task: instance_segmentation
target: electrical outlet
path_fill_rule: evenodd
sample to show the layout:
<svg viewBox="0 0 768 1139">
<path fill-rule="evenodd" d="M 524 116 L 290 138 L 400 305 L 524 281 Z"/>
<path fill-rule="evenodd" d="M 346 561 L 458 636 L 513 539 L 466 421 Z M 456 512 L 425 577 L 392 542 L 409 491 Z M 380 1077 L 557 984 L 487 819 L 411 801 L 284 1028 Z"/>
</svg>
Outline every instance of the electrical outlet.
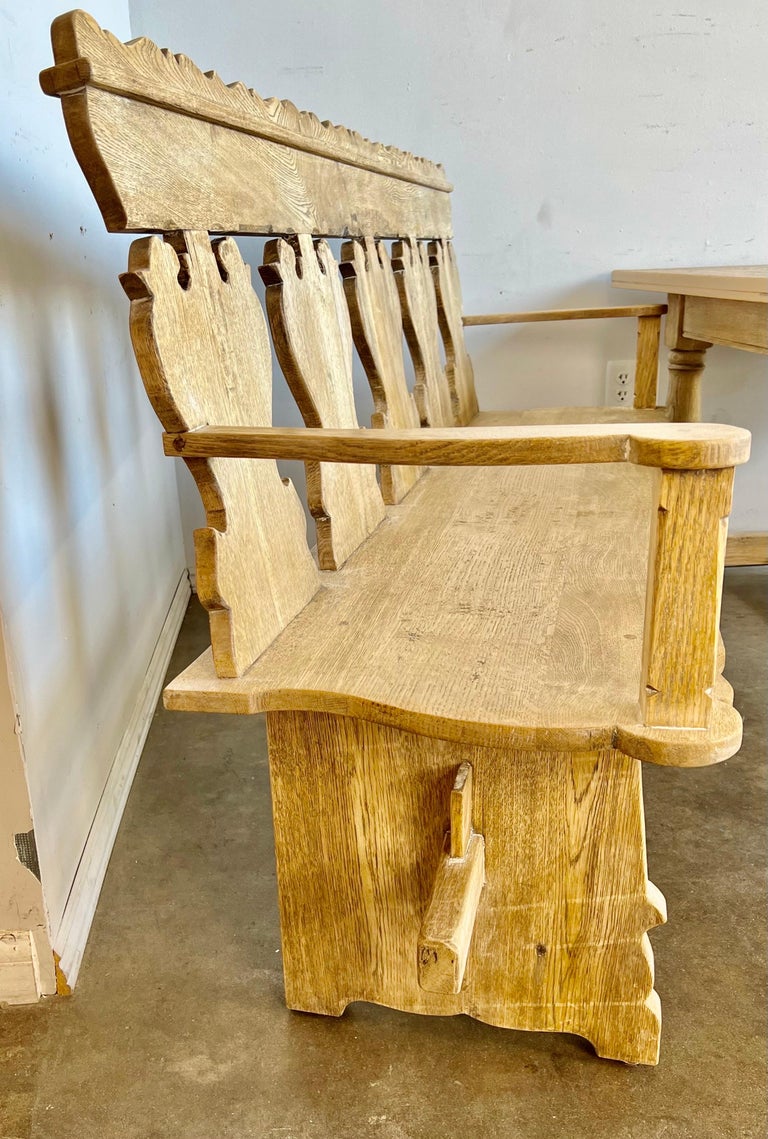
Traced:
<svg viewBox="0 0 768 1139">
<path fill-rule="evenodd" d="M 635 360 L 621 360 L 619 361 L 608 361 L 606 371 L 605 403 L 609 406 L 625 406 L 632 407 L 634 402 Z"/>
</svg>

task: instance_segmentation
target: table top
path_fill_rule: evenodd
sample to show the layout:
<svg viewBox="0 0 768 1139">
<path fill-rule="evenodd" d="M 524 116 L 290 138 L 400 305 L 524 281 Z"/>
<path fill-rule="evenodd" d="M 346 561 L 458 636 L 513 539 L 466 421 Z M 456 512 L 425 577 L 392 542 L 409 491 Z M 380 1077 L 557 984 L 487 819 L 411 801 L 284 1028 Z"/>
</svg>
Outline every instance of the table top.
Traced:
<svg viewBox="0 0 768 1139">
<path fill-rule="evenodd" d="M 637 270 L 633 269 L 614 270 L 611 280 L 614 287 L 644 291 L 768 303 L 768 266 L 764 265 L 650 269 Z"/>
</svg>

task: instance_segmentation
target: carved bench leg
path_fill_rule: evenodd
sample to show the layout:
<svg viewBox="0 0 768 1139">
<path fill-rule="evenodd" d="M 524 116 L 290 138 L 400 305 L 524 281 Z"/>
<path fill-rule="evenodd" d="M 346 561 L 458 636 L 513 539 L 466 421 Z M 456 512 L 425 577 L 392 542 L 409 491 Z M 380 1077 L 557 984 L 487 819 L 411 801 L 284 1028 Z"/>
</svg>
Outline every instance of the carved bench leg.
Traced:
<svg viewBox="0 0 768 1139">
<path fill-rule="evenodd" d="M 589 1039 L 600 1055 L 635 1063 L 657 1062 L 660 1015 L 647 930 L 665 919 L 663 896 L 647 881 L 640 762 L 616 752 L 568 753 L 477 747 L 428 738 L 354 719 L 318 713 L 269 713 L 268 723 L 287 1004 L 294 1009 L 339 1015 L 350 1001 L 365 1000 L 412 1012 L 444 1015 L 463 1012 L 501 1027 L 577 1033 Z M 485 882 L 480 893 L 469 861 L 453 895 L 457 930 L 470 918 L 468 954 L 461 938 L 444 937 L 440 943 L 456 947 L 456 965 L 448 954 L 450 983 L 438 979 L 436 993 L 419 963 L 432 902 L 440 888 L 445 836 L 461 825 L 461 801 L 451 794 L 461 764 L 472 766 L 471 829 L 463 833 L 465 859 L 480 835 L 484 841 Z"/>
</svg>

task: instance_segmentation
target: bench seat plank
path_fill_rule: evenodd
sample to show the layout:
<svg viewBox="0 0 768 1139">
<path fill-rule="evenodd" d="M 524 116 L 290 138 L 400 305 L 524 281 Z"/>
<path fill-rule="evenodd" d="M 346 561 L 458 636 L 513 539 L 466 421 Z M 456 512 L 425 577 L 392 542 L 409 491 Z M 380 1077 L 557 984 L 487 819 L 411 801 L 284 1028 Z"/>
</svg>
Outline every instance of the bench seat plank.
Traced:
<svg viewBox="0 0 768 1139">
<path fill-rule="evenodd" d="M 638 423 L 668 422 L 669 416 L 666 408 L 636 409 L 624 406 L 578 407 L 551 407 L 535 408 L 516 411 L 504 410 L 488 410 L 479 412 L 470 422 L 472 427 L 497 426 L 524 426 L 566 424 L 612 423 Z"/>
<path fill-rule="evenodd" d="M 247 713 L 281 710 L 318 710 L 358 716 L 419 733 L 480 744 L 579 749 L 616 745 L 615 727 L 624 728 L 620 745 L 630 754 L 659 762 L 689 764 L 714 762 L 725 754 L 712 745 L 717 735 L 730 752 L 739 724 L 727 701 L 717 712 L 711 732 L 674 732 L 676 750 L 669 751 L 673 732 L 641 728 L 638 706 L 649 537 L 656 472 L 624 463 L 562 467 L 432 469 L 340 571 L 322 575 L 323 588 L 242 677 L 217 678 L 207 651 L 166 688 L 165 705 L 176 710 Z"/>
</svg>

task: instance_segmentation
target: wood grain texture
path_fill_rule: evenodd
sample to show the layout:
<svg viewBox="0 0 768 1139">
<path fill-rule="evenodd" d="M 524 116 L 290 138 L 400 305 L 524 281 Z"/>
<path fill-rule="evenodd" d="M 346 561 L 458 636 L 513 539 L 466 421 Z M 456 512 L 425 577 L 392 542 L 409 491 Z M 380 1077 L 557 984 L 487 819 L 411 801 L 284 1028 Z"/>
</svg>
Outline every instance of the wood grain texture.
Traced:
<svg viewBox="0 0 768 1139">
<path fill-rule="evenodd" d="M 179 710 L 247 713 L 276 710 L 320 710 L 395 725 L 409 731 L 454 740 L 528 748 L 587 749 L 612 746 L 620 736 L 622 749 L 652 762 L 693 765 L 717 762 L 737 750 L 741 733 L 730 691 L 718 691 L 718 714 L 708 731 L 673 732 L 643 727 L 639 706 L 648 549 L 657 473 L 629 465 L 430 471 L 338 574 L 323 574 L 323 588 L 243 678 L 217 679 L 206 652 L 171 683 L 165 694 L 166 706 Z"/>
<path fill-rule="evenodd" d="M 721 592 L 728 518 L 731 505 L 733 470 L 711 471 L 660 472 L 659 478 L 658 507 L 652 532 L 643 667 L 643 720 L 650 726 L 676 728 L 706 728 L 711 724 L 715 696 Z"/>
<path fill-rule="evenodd" d="M 639 423 L 635 424 L 600 424 L 465 428 L 424 428 L 420 430 L 374 429 L 339 429 L 235 427 L 216 425 L 164 436 L 165 454 L 192 457 L 270 458 L 347 463 L 389 463 L 444 466 L 482 466 L 623 462 L 674 469 L 698 469 L 732 467 L 748 460 L 751 436 L 745 429 L 716 424 Z"/>
<path fill-rule="evenodd" d="M 272 368 L 265 318 L 251 285 L 250 275 L 233 240 L 226 239 L 212 246 L 207 234 L 189 233 L 177 237 L 180 253 L 159 238 L 146 238 L 132 243 L 128 272 L 120 278 L 131 301 L 131 337 L 144 384 L 155 412 L 166 430 L 188 430 L 208 421 L 271 423 Z M 197 459 L 188 462 L 204 503 L 208 526 L 195 532 L 198 596 L 209 612 L 214 665 L 219 676 L 239 676 L 312 597 L 318 586 L 317 571 L 307 545 L 303 510 L 292 484 L 282 481 L 273 460 L 245 464 L 224 459 Z"/>
<path fill-rule="evenodd" d="M 698 422 L 701 418 L 701 379 L 704 371 L 706 351 L 711 343 L 688 338 L 684 334 L 685 296 L 671 294 L 668 298 L 668 312 L 665 324 L 665 342 L 668 349 L 668 369 L 669 379 L 667 403 L 671 419 L 675 422 Z"/>
<path fill-rule="evenodd" d="M 484 882 L 484 839 L 472 830 L 473 779 L 471 765 L 465 761 L 459 765 L 450 795 L 449 828 L 442 857 L 439 862 L 428 908 L 419 934 L 417 954 L 419 985 L 429 992 L 460 993 L 481 892 Z"/>
<path fill-rule="evenodd" d="M 403 353 L 403 325 L 397 284 L 385 244 L 368 237 L 362 240 L 353 240 L 342 245 L 340 266 L 351 320 L 354 341 L 371 389 L 374 403 L 372 426 L 376 428 L 417 428 L 421 421 L 405 375 Z M 381 464 L 381 491 L 386 504 L 399 504 L 424 472 L 418 467 L 404 467 Z"/>
<path fill-rule="evenodd" d="M 450 842 L 449 851 L 451 859 L 465 858 L 472 830 L 472 810 L 473 790 L 472 767 L 467 763 L 462 763 L 458 768 L 455 781 L 450 793 Z"/>
<path fill-rule="evenodd" d="M 604 319 L 663 315 L 666 311 L 666 305 L 637 305 L 635 306 L 620 306 L 543 310 L 535 310 L 506 313 L 468 315 L 463 317 L 463 325 L 468 326 L 507 324 L 592 319 Z"/>
<path fill-rule="evenodd" d="M 266 302 L 277 358 L 305 422 L 309 427 L 358 428 L 353 389 L 351 328 L 337 264 L 327 243 L 301 234 L 293 245 L 282 239 L 267 243 L 261 273 L 266 285 Z M 382 521 L 385 510 L 374 467 L 311 462 L 306 463 L 308 506 L 316 524 L 319 567 L 337 570 Z"/>
<path fill-rule="evenodd" d="M 451 994 L 458 994 L 462 987 L 479 903 L 484 882 L 484 858 L 485 844 L 482 835 L 472 833 L 469 838 L 466 851 L 461 857 L 455 857 L 445 850 L 439 863 L 428 907 L 418 937 L 417 953 L 418 979 L 420 987 L 429 992 Z"/>
<path fill-rule="evenodd" d="M 440 1015 L 466 1013 L 491 1024 L 521 1029 L 574 1032 L 591 1040 L 599 1054 L 634 1063 L 657 1062 L 660 1016 L 647 929 L 666 919 L 663 897 L 648 881 L 645 861 L 640 764 L 614 751 L 592 751 L 580 755 L 480 747 L 425 738 L 342 716 L 283 713 L 267 716 L 287 1003 L 293 1008 L 338 1016 L 351 1001 L 365 1000 L 408 1011 Z M 485 875 L 462 990 L 457 994 L 427 992 L 418 984 L 417 939 L 435 878 L 448 819 L 448 797 L 458 764 L 470 762 L 474 778 L 475 824 L 485 841 Z"/>
<path fill-rule="evenodd" d="M 737 300 L 728 300 L 705 297 L 685 297 L 683 331 L 686 337 L 737 348 L 761 354 L 768 352 L 768 308 L 764 302 Z"/>
<path fill-rule="evenodd" d="M 764 532 L 746 532 L 742 533 L 732 533 L 727 537 L 725 566 L 736 566 L 763 565 L 768 564 L 768 535 Z"/>
<path fill-rule="evenodd" d="M 473 427 L 490 426 L 539 426 L 595 423 L 641 423 L 664 422 L 668 420 L 670 414 L 666 407 L 658 407 L 650 409 L 636 409 L 623 406 L 605 406 L 601 407 L 577 406 L 565 407 L 533 408 L 514 411 L 505 410 L 495 411 L 488 410 L 479 412 L 472 422 Z"/>
<path fill-rule="evenodd" d="M 51 32 L 56 65 L 40 75 L 44 92 L 60 96 L 71 143 L 109 229 L 145 232 L 187 228 L 223 232 L 405 235 L 416 231 L 434 237 L 450 235 L 449 185 L 440 166 L 400 150 L 365 140 L 357 133 L 297 110 L 288 100 L 264 99 L 241 83 L 225 85 L 214 72 L 204 73 L 185 57 L 160 49 L 145 37 L 124 45 L 83 12 L 71 12 L 55 20 Z"/>
<path fill-rule="evenodd" d="M 429 242 L 428 249 L 435 288 L 439 326 L 442 337 L 446 363 L 445 370 L 450 393 L 454 420 L 459 426 L 472 423 L 479 410 L 475 387 L 473 367 L 465 345 L 462 318 L 462 297 L 457 263 L 454 248 L 450 241 Z"/>
<path fill-rule="evenodd" d="M 612 272 L 612 285 L 619 288 L 693 296 L 717 297 L 750 301 L 768 302 L 768 266 L 765 265 L 650 269 L 643 270 L 625 269 Z"/>
<path fill-rule="evenodd" d="M 634 392 L 634 409 L 656 409 L 657 393 L 661 316 L 656 316 L 642 316 L 638 318 L 637 334 L 636 365 Z"/>
<path fill-rule="evenodd" d="M 393 243 L 392 255 L 403 317 L 403 325 L 416 376 L 414 394 L 422 425 L 434 427 L 454 426 L 455 420 L 446 373 L 441 359 L 439 343 L 440 339 L 436 297 L 429 259 L 428 244 L 411 238 Z"/>
</svg>

